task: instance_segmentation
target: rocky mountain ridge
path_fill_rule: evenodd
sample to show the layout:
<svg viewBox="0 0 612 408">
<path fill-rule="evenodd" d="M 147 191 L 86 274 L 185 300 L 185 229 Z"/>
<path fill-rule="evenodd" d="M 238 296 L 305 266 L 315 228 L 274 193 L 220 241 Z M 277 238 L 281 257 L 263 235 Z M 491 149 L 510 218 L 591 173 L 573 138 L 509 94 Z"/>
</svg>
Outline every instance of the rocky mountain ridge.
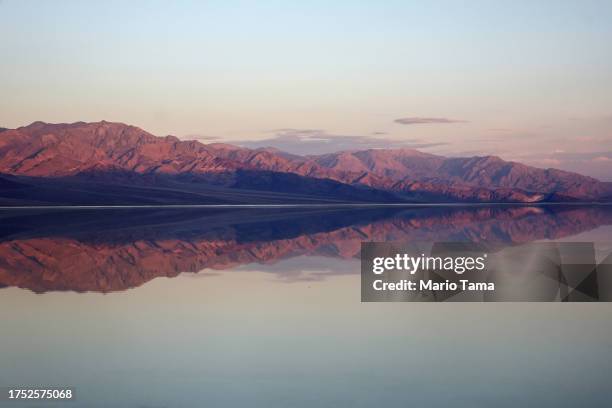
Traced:
<svg viewBox="0 0 612 408">
<path fill-rule="evenodd" d="M 129 184 L 159 185 L 162 178 L 184 182 L 180 188 L 190 190 L 189 184 L 210 185 L 231 189 L 281 191 L 290 186 L 300 186 L 290 190 L 291 194 L 316 194 L 323 189 L 329 190 L 329 196 L 343 200 L 361 195 L 375 201 L 462 202 L 607 201 L 612 195 L 612 183 L 605 183 L 586 176 L 554 169 L 541 169 L 503 160 L 495 156 L 460 158 L 447 158 L 410 149 L 374 149 L 358 151 L 346 151 L 315 156 L 299 156 L 285 153 L 272 148 L 251 149 L 222 143 L 203 144 L 197 141 L 184 141 L 173 136 L 157 137 L 137 127 L 104 121 L 95 123 L 51 124 L 36 122 L 21 128 L 4 130 L 0 135 L 0 174 L 21 177 Z M 327 183 L 325 189 L 317 185 Z"/>
</svg>

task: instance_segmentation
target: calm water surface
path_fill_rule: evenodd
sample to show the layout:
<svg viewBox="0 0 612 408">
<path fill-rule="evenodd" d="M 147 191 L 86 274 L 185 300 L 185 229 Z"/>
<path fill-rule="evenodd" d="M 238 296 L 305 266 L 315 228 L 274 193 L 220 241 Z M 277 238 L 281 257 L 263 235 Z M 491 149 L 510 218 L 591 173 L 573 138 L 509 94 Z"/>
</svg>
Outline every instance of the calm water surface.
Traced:
<svg viewBox="0 0 612 408">
<path fill-rule="evenodd" d="M 612 395 L 612 303 L 360 303 L 359 252 L 361 241 L 466 241 L 482 243 L 493 251 L 536 241 L 594 241 L 600 257 L 612 250 L 612 211 L 606 207 L 469 207 L 463 208 L 355 209 L 314 209 L 5 211 L 0 211 L 0 310 L 2 325 L 0 364 L 0 386 L 70 386 L 76 390 L 76 399 L 65 406 L 102 407 L 182 407 L 199 406 L 230 407 L 370 407 L 374 406 L 483 407 L 537 406 L 541 407 L 610 406 Z"/>
</svg>

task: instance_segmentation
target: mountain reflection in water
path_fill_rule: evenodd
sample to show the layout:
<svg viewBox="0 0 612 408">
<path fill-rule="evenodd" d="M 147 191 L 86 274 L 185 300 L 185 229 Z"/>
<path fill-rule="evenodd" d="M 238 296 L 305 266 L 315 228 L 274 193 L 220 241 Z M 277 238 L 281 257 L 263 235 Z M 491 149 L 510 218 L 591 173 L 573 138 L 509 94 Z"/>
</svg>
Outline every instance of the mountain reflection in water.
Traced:
<svg viewBox="0 0 612 408">
<path fill-rule="evenodd" d="M 24 288 L 40 293 L 50 291 L 88 291 L 103 292 L 120 291 L 139 286 L 157 277 L 173 277 L 183 272 L 198 272 L 204 269 L 226 269 L 249 264 L 270 264 L 300 256 L 314 256 L 347 259 L 359 258 L 361 241 L 464 241 L 481 243 L 492 251 L 537 240 L 565 238 L 604 225 L 612 224 L 612 210 L 604 206 L 585 207 L 571 206 L 536 207 L 517 206 L 477 207 L 326 209 L 169 209 L 49 210 L 5 211 L 0 213 L 0 285 Z"/>
</svg>

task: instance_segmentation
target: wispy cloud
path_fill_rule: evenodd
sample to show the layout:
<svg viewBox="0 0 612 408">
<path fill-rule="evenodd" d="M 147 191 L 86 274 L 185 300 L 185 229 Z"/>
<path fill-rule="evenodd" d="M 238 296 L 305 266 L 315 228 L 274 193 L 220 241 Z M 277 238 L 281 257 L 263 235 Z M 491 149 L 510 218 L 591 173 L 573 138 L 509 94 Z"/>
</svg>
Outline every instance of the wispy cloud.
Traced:
<svg viewBox="0 0 612 408">
<path fill-rule="evenodd" d="M 187 135 L 182 139 L 191 140 L 210 141 L 217 141 L 222 139 L 220 137 L 203 135 L 195 135 L 191 134 L 193 135 Z"/>
<path fill-rule="evenodd" d="M 393 122 L 405 125 L 431 124 L 442 124 L 463 123 L 467 123 L 467 121 L 447 118 L 431 117 L 405 117 L 403 118 L 395 119 Z"/>
<path fill-rule="evenodd" d="M 273 147 L 286 152 L 303 155 L 312 154 L 322 154 L 345 150 L 356 150 L 386 148 L 407 148 L 424 149 L 447 144 L 449 143 L 430 142 L 420 139 L 413 138 L 409 139 L 398 139 L 384 138 L 379 136 L 359 135 L 341 135 L 331 134 L 321 129 L 305 129 L 283 128 L 273 130 L 274 135 L 269 138 L 237 142 L 241 146 L 253 148 L 266 147 Z"/>
<path fill-rule="evenodd" d="M 561 149 L 558 149 L 551 155 L 557 158 L 567 161 L 572 161 L 581 162 L 593 160 L 597 160 L 602 161 L 601 159 L 612 160 L 612 151 L 606 151 L 584 152 L 567 152 Z"/>
</svg>

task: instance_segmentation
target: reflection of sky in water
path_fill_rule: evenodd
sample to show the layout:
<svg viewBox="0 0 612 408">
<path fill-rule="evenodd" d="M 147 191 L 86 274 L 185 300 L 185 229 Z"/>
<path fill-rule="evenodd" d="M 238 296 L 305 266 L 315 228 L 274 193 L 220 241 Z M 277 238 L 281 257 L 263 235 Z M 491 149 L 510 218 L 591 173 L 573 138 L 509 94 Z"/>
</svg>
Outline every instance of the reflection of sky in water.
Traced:
<svg viewBox="0 0 612 408">
<path fill-rule="evenodd" d="M 250 264 L 241 266 L 235 269 L 241 271 L 259 271 L 274 274 L 274 278 L 280 279 L 285 282 L 308 281 L 315 281 L 322 280 L 334 275 L 354 274 L 359 273 L 360 267 L 360 261 L 356 258 L 344 259 L 316 256 L 299 256 L 297 257 L 283 260 L 279 262 L 264 265 L 258 264 Z"/>
<path fill-rule="evenodd" d="M 89 406 L 124 403 L 128 406 L 193 406 L 194 400 L 215 406 L 384 406 L 489 406 L 496 400 L 495 406 L 585 406 L 580 402 L 605 402 L 610 395 L 608 376 L 612 365 L 607 357 L 612 351 L 612 318 L 609 304 L 359 304 L 359 280 L 357 276 L 337 276 L 323 281 L 270 284 L 270 275 L 251 271 L 229 273 L 196 280 L 183 276 L 173 279 L 159 278 L 140 288 L 113 294 L 57 294 L 38 295 L 12 288 L 4 291 L 0 301 L 3 325 L 2 384 L 67 384 L 76 387 L 80 402 Z"/>
<path fill-rule="evenodd" d="M 360 303 L 359 261 L 300 256 L 271 264 L 242 266 L 224 271 L 206 270 L 197 275 L 183 274 L 173 279 L 157 278 L 135 289 L 107 294 L 48 293 L 40 296 L 14 287 L 0 290 L 0 313 L 3 324 L 1 341 L 0 378 L 1 385 L 66 385 L 76 387 L 77 400 L 70 406 L 163 406 L 360 407 L 382 406 L 485 407 L 544 406 L 548 407 L 609 406 L 612 345 L 612 304 L 541 303 L 485 304 Z M 612 236 L 608 226 L 571 238 L 602 241 Z"/>
</svg>

